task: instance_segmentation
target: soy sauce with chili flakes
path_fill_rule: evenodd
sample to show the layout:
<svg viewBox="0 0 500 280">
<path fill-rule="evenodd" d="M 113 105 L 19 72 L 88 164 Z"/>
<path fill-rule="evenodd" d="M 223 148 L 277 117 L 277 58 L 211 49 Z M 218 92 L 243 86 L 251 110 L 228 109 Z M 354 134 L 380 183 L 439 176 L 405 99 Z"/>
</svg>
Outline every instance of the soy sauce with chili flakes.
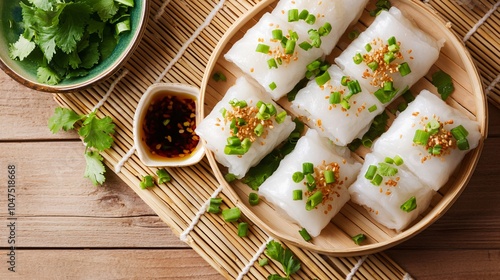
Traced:
<svg viewBox="0 0 500 280">
<path fill-rule="evenodd" d="M 147 112 L 142 126 L 144 134 L 143 139 L 153 155 L 170 158 L 182 158 L 190 155 L 196 147 L 199 141 L 199 136 L 195 134 L 196 124 L 196 105 L 194 100 L 190 96 L 179 94 L 172 94 L 166 91 L 165 94 L 161 93 L 150 105 Z"/>
</svg>

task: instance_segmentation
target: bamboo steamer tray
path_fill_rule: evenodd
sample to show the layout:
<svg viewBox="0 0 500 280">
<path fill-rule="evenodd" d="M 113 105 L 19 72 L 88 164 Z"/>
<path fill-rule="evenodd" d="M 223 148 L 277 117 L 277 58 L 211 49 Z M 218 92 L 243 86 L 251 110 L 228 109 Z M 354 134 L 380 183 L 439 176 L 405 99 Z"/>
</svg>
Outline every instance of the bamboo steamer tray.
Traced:
<svg viewBox="0 0 500 280">
<path fill-rule="evenodd" d="M 419 218 L 403 231 L 399 232 L 386 228 L 373 220 L 363 208 L 351 202 L 347 203 L 320 234 L 307 243 L 298 232 L 301 227 L 284 218 L 273 205 L 264 200 L 257 206 L 249 206 L 248 195 L 252 191 L 250 187 L 238 181 L 228 184 L 223 177 L 228 171 L 217 163 L 212 152 L 206 154 L 217 179 L 224 187 L 228 196 L 236 206 L 241 208 L 245 215 L 270 235 L 302 248 L 334 256 L 351 256 L 375 253 L 389 248 L 419 233 L 438 219 L 447 211 L 465 188 L 474 170 L 481 153 L 484 139 L 487 134 L 487 103 L 478 73 L 472 60 L 464 45 L 450 29 L 448 24 L 440 18 L 426 5 L 419 1 L 393 0 L 392 4 L 400 9 L 422 29 L 436 38 L 444 38 L 446 42 L 437 61 L 430 70 L 428 74 L 411 88 L 414 94 L 425 88 L 437 94 L 436 90 L 429 79 L 436 70 L 441 69 L 452 76 L 455 87 L 454 93 L 447 99 L 447 103 L 462 112 L 470 118 L 478 120 L 482 137 L 477 148 L 469 152 L 452 176 L 433 198 L 431 205 Z M 226 61 L 223 56 L 229 49 L 264 13 L 272 10 L 275 4 L 275 0 L 267 0 L 258 4 L 248 13 L 233 24 L 223 36 L 209 60 L 202 82 L 201 92 L 207 114 L 222 97 L 229 87 L 233 85 L 237 77 L 244 75 L 235 65 Z M 335 49 L 327 59 L 330 63 L 349 44 L 348 33 L 355 29 L 362 31 L 373 21 L 373 17 L 369 16 L 368 11 L 375 8 L 371 0 L 358 22 L 353 26 L 348 28 Z M 350 237 L 363 232 L 367 237 L 361 246 L 354 243 Z M 224 73 L 228 82 L 217 82 L 211 77 L 216 71 Z M 360 161 L 369 150 L 361 147 L 352 156 Z M 391 111 L 399 102 L 395 100 L 386 111 L 391 117 L 390 123 L 395 118 Z M 286 109 L 288 101 L 282 99 L 278 102 Z"/>
</svg>

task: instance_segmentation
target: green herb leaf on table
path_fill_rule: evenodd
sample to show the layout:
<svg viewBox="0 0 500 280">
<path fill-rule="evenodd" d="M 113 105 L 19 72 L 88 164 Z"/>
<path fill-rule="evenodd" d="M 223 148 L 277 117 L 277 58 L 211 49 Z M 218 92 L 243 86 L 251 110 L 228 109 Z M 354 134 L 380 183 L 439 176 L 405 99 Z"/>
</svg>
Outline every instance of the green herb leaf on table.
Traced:
<svg viewBox="0 0 500 280">
<path fill-rule="evenodd" d="M 94 185 L 99 185 L 104 183 L 105 179 L 104 173 L 106 172 L 105 167 L 102 162 L 103 158 L 97 151 L 90 150 L 90 151 L 85 152 L 86 167 L 84 177 L 90 179 Z"/>
<path fill-rule="evenodd" d="M 57 107 L 54 112 L 53 116 L 49 118 L 48 124 L 50 131 L 54 134 L 61 130 L 67 131 L 73 129 L 74 129 L 74 124 L 78 121 L 82 119 L 83 117 L 77 114 L 72 110 L 67 108 Z"/>
<path fill-rule="evenodd" d="M 151 175 L 148 175 L 144 176 L 140 183 L 140 188 L 142 189 L 146 189 L 154 186 L 154 184 L 153 177 Z"/>
<path fill-rule="evenodd" d="M 110 148 L 113 142 L 113 137 L 110 135 L 114 133 L 115 124 L 113 124 L 112 119 L 108 116 L 101 119 L 98 119 L 95 112 L 91 112 L 85 120 L 82 126 L 78 132 L 80 136 L 84 137 L 83 141 L 87 144 L 87 147 L 91 147 L 95 148 L 100 151 Z"/>
<path fill-rule="evenodd" d="M 171 180 L 171 177 L 169 173 L 164 169 L 158 169 L 156 172 L 156 173 L 158 176 L 158 184 L 162 184 Z"/>
<path fill-rule="evenodd" d="M 286 249 L 278 242 L 273 240 L 266 244 L 266 254 L 271 258 L 277 261 L 282 264 L 282 266 L 287 278 L 267 278 L 270 279 L 289 279 L 290 275 L 296 273 L 300 269 L 301 265 L 300 260 L 296 259 L 293 253 L 290 249 L 286 248 Z M 277 277 L 276 275 L 272 275 L 269 277 Z"/>
</svg>

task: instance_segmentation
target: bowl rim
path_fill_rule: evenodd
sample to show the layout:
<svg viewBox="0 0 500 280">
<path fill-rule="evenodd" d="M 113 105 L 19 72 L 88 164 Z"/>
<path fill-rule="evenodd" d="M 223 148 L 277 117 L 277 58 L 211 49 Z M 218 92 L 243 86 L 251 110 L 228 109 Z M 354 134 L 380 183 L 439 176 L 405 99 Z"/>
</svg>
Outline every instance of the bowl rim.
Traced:
<svg viewBox="0 0 500 280">
<path fill-rule="evenodd" d="M 139 101 L 134 114 L 133 121 L 133 126 L 132 130 L 134 143 L 140 161 L 145 165 L 151 167 L 178 167 L 194 165 L 200 161 L 205 155 L 205 149 L 204 142 L 200 140 L 195 150 L 195 152 L 188 157 L 176 160 L 156 160 L 150 157 L 143 142 L 140 138 L 139 123 L 144 116 L 145 111 L 149 108 L 150 101 L 158 94 L 164 91 L 168 91 L 177 94 L 185 94 L 191 96 L 195 100 L 196 112 L 196 124 L 199 124 L 202 118 L 200 108 L 204 106 L 200 103 L 200 90 L 198 87 L 186 84 L 178 83 L 154 83 L 147 88 Z"/>
<path fill-rule="evenodd" d="M 226 182 L 223 175 L 218 167 L 218 163 L 212 151 L 207 151 L 207 157 L 211 167 L 218 181 L 223 187 L 229 199 L 252 221 L 273 237 L 302 248 L 328 255 L 339 257 L 345 257 L 376 253 L 392 247 L 405 241 L 421 232 L 440 218 L 453 205 L 465 188 L 471 176 L 456 182 L 457 187 L 445 193 L 441 200 L 421 219 L 395 236 L 383 241 L 372 244 L 363 245 L 358 247 L 340 248 L 324 248 L 315 244 L 305 242 L 298 238 L 283 234 L 267 224 L 244 203 L 234 188 Z M 444 19 L 440 18 L 427 6 L 419 1 L 409 0 L 394 0 L 395 6 L 402 5 L 412 5 L 426 13 L 433 23 L 440 23 L 436 28 L 440 28 L 443 32 L 447 32 L 450 36 L 453 47 L 460 50 L 460 57 L 464 64 L 464 68 L 473 82 L 471 88 L 482 101 L 482 106 L 478 106 L 477 120 L 481 125 L 481 138 L 476 148 L 467 155 L 470 159 L 470 173 L 472 174 L 479 160 L 487 134 L 488 126 L 488 112 L 487 103 L 480 83 L 480 79 L 477 69 L 474 65 L 470 54 L 452 30 L 447 28 Z M 223 55 L 223 51 L 230 39 L 239 32 L 241 27 L 245 25 L 276 0 L 264 0 L 255 5 L 244 17 L 240 17 L 226 32 L 220 40 L 210 58 L 201 84 L 202 96 L 204 102 L 205 93 L 217 62 Z"/>
<path fill-rule="evenodd" d="M 139 21 L 137 25 L 138 27 L 131 40 L 121 55 L 116 60 L 113 64 L 105 68 L 103 72 L 93 78 L 77 84 L 60 86 L 56 85 L 50 85 L 37 82 L 26 79 L 11 67 L 0 57 L 0 68 L 13 79 L 19 83 L 27 87 L 37 91 L 53 93 L 67 93 L 82 90 L 89 88 L 97 83 L 105 80 L 121 69 L 124 64 L 128 61 L 133 54 L 135 50 L 139 45 L 144 34 L 149 20 L 150 0 L 143 0 L 135 2 L 141 3 L 143 8 L 140 14 Z"/>
</svg>

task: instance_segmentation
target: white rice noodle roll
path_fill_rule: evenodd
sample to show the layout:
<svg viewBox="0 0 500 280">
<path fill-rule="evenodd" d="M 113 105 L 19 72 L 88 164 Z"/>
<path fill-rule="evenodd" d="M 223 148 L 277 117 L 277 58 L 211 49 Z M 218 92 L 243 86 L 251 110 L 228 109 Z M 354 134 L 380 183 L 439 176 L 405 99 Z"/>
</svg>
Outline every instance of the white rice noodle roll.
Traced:
<svg viewBox="0 0 500 280">
<path fill-rule="evenodd" d="M 373 23 L 352 42 L 335 60 L 339 67 L 345 71 L 352 79 L 356 79 L 372 93 L 379 89 L 383 85 L 384 78 L 374 82 L 373 72 L 364 61 L 357 65 L 352 58 L 358 53 L 364 56 L 365 54 L 373 54 L 385 46 L 387 46 L 388 39 L 394 36 L 396 41 L 400 42 L 400 52 L 403 58 L 397 58 L 389 64 L 396 66 L 404 62 L 407 62 L 411 70 L 410 74 L 403 76 L 397 71 L 393 73 L 384 70 L 393 80 L 394 88 L 398 90 L 397 94 L 389 102 L 398 96 L 401 95 L 405 88 L 409 88 L 426 74 L 438 58 L 440 50 L 444 43 L 443 39 L 438 41 L 421 30 L 402 14 L 400 10 L 393 6 L 389 11 L 382 11 L 376 18 Z M 372 48 L 369 53 L 365 48 L 366 44 L 370 44 Z M 377 78 L 382 75 L 375 75 Z"/>
<path fill-rule="evenodd" d="M 445 184 L 455 169 L 459 164 L 468 151 L 477 147 L 480 137 L 479 124 L 475 121 L 471 120 L 456 109 L 448 105 L 439 97 L 424 89 L 409 105 L 403 112 L 399 114 L 391 126 L 374 144 L 372 151 L 392 157 L 396 155 L 400 155 L 409 169 L 414 174 L 433 189 L 437 190 Z M 461 124 L 468 132 L 467 138 L 470 148 L 469 150 L 460 150 L 455 146 L 447 150 L 449 151 L 436 156 L 429 154 L 427 148 L 422 145 L 418 145 L 413 142 L 414 136 L 417 129 L 423 130 L 432 118 L 444 123 L 443 129 L 449 131 Z"/>
<path fill-rule="evenodd" d="M 301 20 L 292 23 L 293 26 L 299 29 L 307 31 L 311 29 L 317 30 L 328 22 L 332 27 L 332 31 L 326 36 L 322 37 L 321 49 L 325 55 L 329 55 L 339 40 L 350 24 L 357 21 L 368 1 L 369 0 L 356 0 L 352 1 L 342 0 L 332 0 L 328 1 L 320 0 L 306 0 L 302 1 L 290 0 L 280 0 L 272 13 L 284 21 L 288 21 L 288 10 L 297 9 L 299 13 L 304 10 L 315 16 L 316 20 L 313 25 Z"/>
<path fill-rule="evenodd" d="M 408 171 L 404 165 L 399 166 L 391 165 L 398 169 L 397 175 L 391 176 L 384 176 L 382 183 L 378 186 L 371 183 L 371 180 L 366 179 L 365 175 L 370 165 L 378 166 L 379 162 L 384 162 L 385 157 L 375 153 L 370 153 L 365 156 L 365 161 L 358 176 L 356 181 L 350 186 L 349 191 L 352 201 L 366 208 L 371 217 L 378 222 L 388 228 L 400 231 L 404 229 L 413 221 L 425 210 L 427 209 L 435 192 L 430 188 L 419 180 L 415 175 Z M 413 210 L 409 212 L 403 211 L 400 207 L 411 198 L 415 197 L 417 207 Z"/>
<path fill-rule="evenodd" d="M 299 42 L 301 42 L 301 38 L 308 38 L 307 31 L 303 30 L 297 30 L 289 23 L 280 19 L 276 16 L 266 12 L 261 18 L 253 27 L 249 29 L 241 39 L 237 41 L 225 55 L 225 59 L 235 64 L 245 73 L 258 81 L 267 92 L 271 95 L 274 100 L 278 100 L 292 90 L 296 83 L 304 77 L 307 70 L 306 66 L 313 61 L 322 57 L 322 51 L 316 47 L 305 51 L 296 44 L 293 55 L 284 55 L 285 51 L 280 41 L 273 39 L 272 35 L 272 31 L 276 29 L 281 29 L 284 35 L 288 35 L 289 29 L 298 32 Z M 267 60 L 281 56 L 282 64 L 275 68 L 269 68 Z M 264 44 L 270 46 L 270 51 L 267 53 L 256 52 L 257 44 Z M 272 90 L 271 84 L 277 86 Z"/>
<path fill-rule="evenodd" d="M 341 85 L 341 79 L 345 74 L 338 66 L 332 65 L 328 70 L 331 80 L 322 86 L 318 85 L 315 80 L 310 81 L 307 86 L 300 90 L 292 104 L 292 110 L 297 114 L 304 117 L 309 126 L 316 129 L 320 135 L 327 137 L 332 140 L 335 144 L 344 146 L 367 131 L 375 116 L 384 110 L 383 104 L 363 87 L 361 92 L 350 97 L 349 101 L 350 109 L 345 109 L 341 104 L 330 104 L 329 98 L 331 93 L 337 91 L 341 93 L 342 98 L 349 93 L 349 89 L 345 86 Z"/>
<path fill-rule="evenodd" d="M 284 141 L 295 128 L 295 124 L 289 115 L 285 119 L 283 123 L 279 124 L 273 119 L 273 129 L 267 128 L 269 132 L 265 138 L 263 136 L 259 137 L 252 144 L 248 152 L 241 156 L 237 155 L 228 155 L 224 153 L 224 149 L 227 143 L 227 139 L 230 135 L 230 122 L 224 122 L 221 111 L 222 107 L 231 112 L 232 107 L 228 102 L 234 99 L 241 100 L 245 100 L 249 106 L 256 106 L 258 101 L 262 101 L 266 103 L 272 103 L 278 111 L 278 113 L 283 111 L 258 84 L 241 76 L 236 80 L 235 85 L 228 89 L 225 95 L 215 106 L 211 112 L 197 127 L 196 132 L 202 139 L 206 141 L 206 147 L 213 152 L 217 161 L 228 168 L 228 172 L 234 174 L 237 178 L 241 178 L 245 175 L 249 168 L 255 165 L 265 156 L 280 143 Z"/>
<path fill-rule="evenodd" d="M 350 199 L 347 189 L 350 184 L 354 181 L 361 166 L 361 164 L 350 159 L 342 158 L 334 152 L 334 148 L 330 141 L 325 138 L 320 137 L 315 130 L 309 129 L 304 136 L 300 138 L 295 149 L 282 160 L 278 168 L 259 188 L 259 194 L 274 205 L 302 227 L 306 229 L 311 236 L 318 236 L 321 231 L 340 210 L 343 205 Z M 307 188 L 304 182 L 296 183 L 292 180 L 292 175 L 297 171 L 302 171 L 302 163 L 307 162 L 313 163 L 315 167 L 324 163 L 328 164 L 336 162 L 339 166 L 340 179 L 343 183 L 334 185 L 335 190 L 333 195 L 330 195 L 331 200 L 324 200 L 323 203 L 310 211 L 306 210 Z M 293 191 L 298 189 L 302 190 L 304 194 L 302 200 L 293 200 Z"/>
</svg>

